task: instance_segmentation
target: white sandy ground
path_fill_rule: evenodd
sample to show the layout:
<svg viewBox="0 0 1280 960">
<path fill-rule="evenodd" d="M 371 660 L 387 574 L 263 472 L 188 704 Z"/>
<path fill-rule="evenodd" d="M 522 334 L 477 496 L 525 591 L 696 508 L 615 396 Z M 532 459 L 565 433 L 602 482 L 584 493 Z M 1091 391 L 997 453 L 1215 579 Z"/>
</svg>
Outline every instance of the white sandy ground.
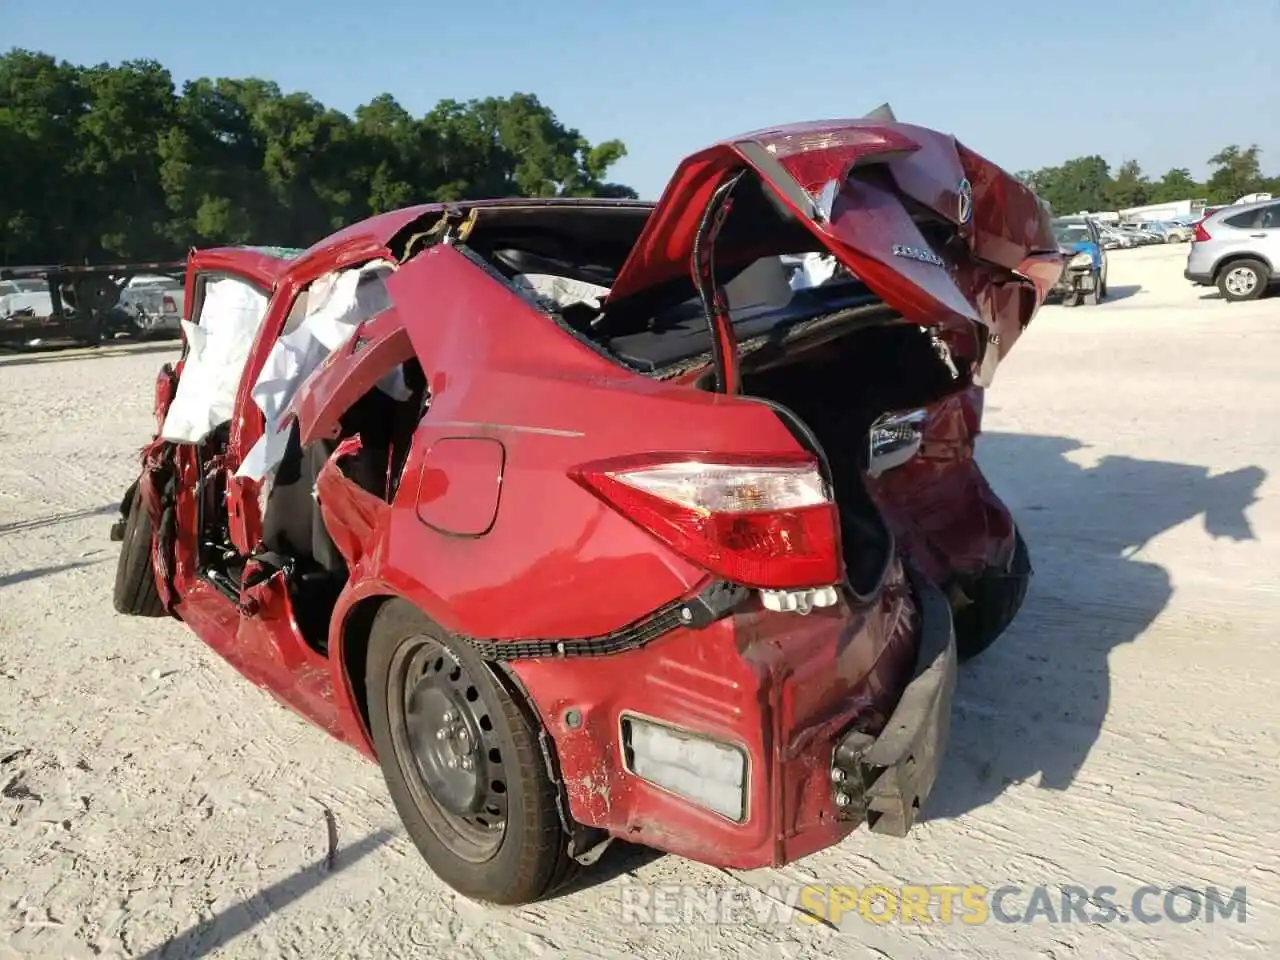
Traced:
<svg viewBox="0 0 1280 960">
<path fill-rule="evenodd" d="M 961 672 L 951 747 L 925 822 L 905 841 L 860 835 L 784 870 L 728 874 L 669 857 L 610 854 L 583 890 L 524 910 L 488 910 L 457 898 L 431 876 L 399 827 L 378 771 L 243 680 L 178 624 L 114 617 L 109 600 L 116 553 L 106 530 L 149 430 L 153 374 L 172 346 L 0 357 L 0 957 L 479 957 L 640 957 L 1123 958 L 1280 957 L 1280 427 L 1280 298 L 1232 306 L 1182 281 L 1183 246 L 1113 254 L 1110 301 L 1098 308 L 1045 308 L 993 387 L 980 460 L 1025 527 L 1037 572 L 1023 615 L 995 649 Z M 800 922 L 765 898 L 735 923 L 644 924 L 623 918 L 622 886 L 629 882 L 721 885 L 782 895 L 786 883 L 1042 885 L 1114 886 L 1127 922 L 879 924 L 848 916 L 839 931 Z M 1247 920 L 1142 923 L 1128 914 L 1128 897 L 1144 885 L 1247 886 Z"/>
</svg>

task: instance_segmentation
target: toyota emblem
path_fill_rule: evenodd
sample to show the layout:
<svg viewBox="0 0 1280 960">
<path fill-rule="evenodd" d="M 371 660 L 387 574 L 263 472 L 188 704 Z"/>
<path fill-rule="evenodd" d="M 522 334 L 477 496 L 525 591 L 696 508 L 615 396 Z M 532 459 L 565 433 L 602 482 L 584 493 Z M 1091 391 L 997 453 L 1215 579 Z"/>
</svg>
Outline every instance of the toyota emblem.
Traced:
<svg viewBox="0 0 1280 960">
<path fill-rule="evenodd" d="M 973 191 L 970 182 L 966 179 L 960 179 L 957 192 L 958 208 L 958 220 L 961 225 L 968 223 L 972 216 L 973 208 Z"/>
</svg>

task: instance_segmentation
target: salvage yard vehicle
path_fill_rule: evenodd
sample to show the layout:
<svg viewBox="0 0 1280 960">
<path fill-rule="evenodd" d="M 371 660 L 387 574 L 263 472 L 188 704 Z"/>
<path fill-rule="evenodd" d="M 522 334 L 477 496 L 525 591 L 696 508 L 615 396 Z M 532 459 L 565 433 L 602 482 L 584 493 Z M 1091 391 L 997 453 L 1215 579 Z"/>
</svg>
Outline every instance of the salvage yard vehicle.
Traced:
<svg viewBox="0 0 1280 960">
<path fill-rule="evenodd" d="M 111 532 L 121 544 L 113 604 L 123 614 L 176 617 L 248 678 L 379 764 L 406 830 L 435 874 L 466 897 L 510 905 L 542 898 L 617 838 L 730 869 L 785 864 L 837 843 L 858 828 L 905 837 L 931 789 L 945 748 L 958 661 L 985 650 L 1016 616 L 1032 572 L 1025 541 L 973 458 L 986 387 L 1063 270 L 1046 207 L 1014 178 L 950 136 L 888 118 L 787 125 L 721 142 L 684 160 L 659 201 L 507 199 L 413 206 L 353 224 L 294 257 L 235 247 L 194 251 L 188 265 L 183 356 L 160 371 L 155 388 L 156 431 Z M 846 274 L 793 291 L 782 257 L 831 254 Z"/>
<path fill-rule="evenodd" d="M 1198 286 L 1216 286 L 1224 299 L 1233 302 L 1253 300 L 1262 296 L 1280 280 L 1280 201 L 1263 201 L 1258 203 L 1225 207 L 1210 215 L 1195 226 L 1184 275 L 1187 280 Z"/>
<path fill-rule="evenodd" d="M 1052 229 L 1059 248 L 1067 261 L 1060 278 L 1051 291 L 1051 297 L 1060 298 L 1064 306 L 1073 307 L 1081 304 L 1096 305 L 1106 297 L 1108 260 L 1100 226 L 1092 219 L 1081 220 L 1053 220 Z"/>
<path fill-rule="evenodd" d="M 52 302 L 46 281 L 36 279 L 0 279 L 0 319 L 17 316 L 46 316 L 52 313 Z"/>
<path fill-rule="evenodd" d="M 181 304 L 169 291 L 167 295 L 154 284 L 167 273 L 182 277 L 187 269 L 184 261 L 91 265 L 51 265 L 0 267 L 0 294 L 8 293 L 10 287 L 22 291 L 21 296 L 0 296 L 0 347 L 42 346 L 53 340 L 92 346 L 120 337 L 144 337 L 166 332 L 176 333 Z M 135 288 L 134 279 L 151 274 L 152 284 Z"/>
<path fill-rule="evenodd" d="M 180 328 L 184 295 L 184 285 L 181 276 L 176 277 L 160 275 L 139 274 L 128 279 L 121 290 L 118 306 L 133 316 L 138 334 L 151 335 L 166 333 L 177 333 Z"/>
</svg>

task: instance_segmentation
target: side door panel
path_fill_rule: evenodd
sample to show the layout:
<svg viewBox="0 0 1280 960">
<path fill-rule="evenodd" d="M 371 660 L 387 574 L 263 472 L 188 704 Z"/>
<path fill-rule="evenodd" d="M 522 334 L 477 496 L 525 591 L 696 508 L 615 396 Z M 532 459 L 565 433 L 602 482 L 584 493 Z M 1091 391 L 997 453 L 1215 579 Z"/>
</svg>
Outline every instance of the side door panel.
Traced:
<svg viewBox="0 0 1280 960">
<path fill-rule="evenodd" d="M 366 249 L 345 259 L 340 257 L 321 263 L 301 264 L 277 284 L 260 333 L 239 384 L 225 465 L 229 528 L 234 547 L 247 562 L 239 607 L 238 643 L 242 649 L 257 651 L 276 678 L 271 692 L 339 739 L 351 739 L 335 700 L 332 671 L 325 650 L 312 647 L 302 633 L 286 573 L 254 559 L 263 535 L 263 502 L 266 485 L 254 479 L 235 475 L 248 453 L 266 432 L 265 416 L 252 397 L 252 390 L 278 339 L 283 333 L 299 295 L 321 276 L 372 259 Z M 340 414 L 345 388 L 332 397 L 330 387 L 341 387 L 342 378 L 324 377 L 324 368 L 312 375 L 296 402 L 305 411 L 308 426 L 320 421 L 331 427 L 334 409 Z M 329 367 L 347 367 L 333 360 L 358 351 L 354 338 L 331 356 Z M 355 369 L 372 369 L 360 355 Z M 382 350 L 369 360 L 386 361 Z"/>
<path fill-rule="evenodd" d="M 1262 236 L 1254 239 L 1260 240 L 1260 250 L 1267 260 L 1272 270 L 1273 280 L 1280 271 L 1280 203 L 1263 209 L 1259 221 L 1258 229 L 1254 231 Z"/>
<path fill-rule="evenodd" d="M 207 530 L 217 527 L 219 518 L 208 516 L 209 510 L 225 510 L 225 501 L 218 497 L 196 497 L 196 490 L 209 480 L 209 471 L 226 455 L 226 444 L 216 439 L 224 433 L 217 428 L 199 443 L 171 442 L 178 478 L 175 506 L 177 522 L 172 560 L 176 581 L 180 583 L 192 582 L 201 576 L 202 541 Z M 197 255 L 189 265 L 185 285 L 185 320 L 196 327 L 203 327 L 208 318 L 203 314 L 210 285 L 221 280 L 229 280 L 246 285 L 265 295 L 261 283 L 218 264 L 204 264 Z M 195 376 L 192 366 L 196 361 L 187 331 L 183 329 L 184 349 L 182 358 L 176 366 L 179 378 L 165 405 L 166 418 L 158 422 L 157 431 L 161 433 L 188 376 Z M 197 404 L 178 417 L 180 423 L 187 426 L 204 422 L 193 415 L 199 410 L 201 418 L 209 415 Z"/>
<path fill-rule="evenodd" d="M 1216 228 L 1212 225 L 1208 228 L 1215 241 L 1214 247 L 1217 258 L 1214 267 L 1215 275 L 1218 265 L 1227 257 L 1248 251 L 1260 241 L 1253 235 L 1261 233 L 1259 211 L 1254 210 L 1224 217 Z"/>
<path fill-rule="evenodd" d="M 250 355 L 238 388 L 226 459 L 226 483 L 229 530 L 232 543 L 241 555 L 247 557 L 252 553 L 261 537 L 262 527 L 261 504 L 261 484 L 254 480 L 235 476 L 246 454 L 263 434 L 264 424 L 262 415 L 252 400 L 250 393 L 285 322 L 299 287 L 298 283 L 287 280 L 276 286 L 258 338 Z"/>
</svg>

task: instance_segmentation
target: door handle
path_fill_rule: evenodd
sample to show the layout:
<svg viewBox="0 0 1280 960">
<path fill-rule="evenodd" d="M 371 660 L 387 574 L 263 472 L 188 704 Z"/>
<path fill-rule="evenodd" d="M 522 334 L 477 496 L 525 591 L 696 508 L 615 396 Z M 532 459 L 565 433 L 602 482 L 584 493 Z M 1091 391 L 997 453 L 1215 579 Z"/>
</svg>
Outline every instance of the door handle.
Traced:
<svg viewBox="0 0 1280 960">
<path fill-rule="evenodd" d="M 1256 233 L 1249 235 L 1253 238 L 1263 239 L 1267 237 L 1267 233 Z"/>
</svg>

